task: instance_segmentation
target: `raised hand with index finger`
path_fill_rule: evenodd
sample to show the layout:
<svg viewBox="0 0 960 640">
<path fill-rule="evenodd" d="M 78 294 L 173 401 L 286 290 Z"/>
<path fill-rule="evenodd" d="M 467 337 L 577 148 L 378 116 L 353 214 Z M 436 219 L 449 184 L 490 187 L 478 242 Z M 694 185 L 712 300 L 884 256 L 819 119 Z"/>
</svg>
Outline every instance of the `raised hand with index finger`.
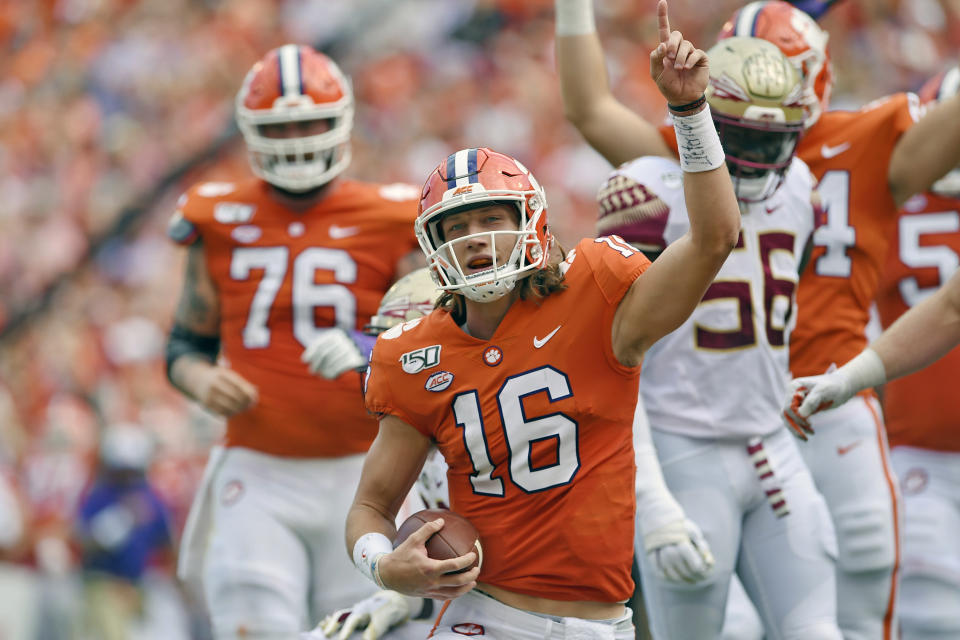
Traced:
<svg viewBox="0 0 960 640">
<path fill-rule="evenodd" d="M 659 0 L 657 9 L 659 44 L 650 54 L 650 72 L 660 91 L 670 105 L 683 105 L 697 101 L 703 95 L 709 80 L 709 71 L 707 55 L 703 50 L 697 48 L 689 41 L 684 39 L 680 31 L 671 31 L 668 13 L 668 0 Z"/>
</svg>

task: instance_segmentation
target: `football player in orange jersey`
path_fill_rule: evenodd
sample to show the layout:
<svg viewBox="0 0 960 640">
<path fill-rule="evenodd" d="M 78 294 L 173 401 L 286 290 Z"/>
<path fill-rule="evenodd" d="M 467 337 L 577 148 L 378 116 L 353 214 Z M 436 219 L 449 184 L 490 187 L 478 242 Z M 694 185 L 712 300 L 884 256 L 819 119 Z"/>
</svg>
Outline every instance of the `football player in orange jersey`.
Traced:
<svg viewBox="0 0 960 640">
<path fill-rule="evenodd" d="M 405 593 L 452 599 L 440 616 L 434 638 L 454 639 L 466 635 L 495 638 L 635 638 L 629 610 L 623 605 L 633 591 L 634 465 L 632 422 L 641 359 L 647 348 L 686 319 L 736 241 L 739 214 L 719 140 L 701 99 L 709 72 L 705 55 L 669 28 L 666 0 L 659 4 L 659 46 L 651 53 L 651 73 L 669 104 L 698 103 L 676 119 L 692 231 L 665 251 L 654 266 L 617 236 L 583 240 L 565 256 L 549 231 L 544 190 L 519 161 L 487 149 L 464 149 L 450 156 L 431 173 L 424 185 L 416 228 L 425 255 L 446 295 L 433 313 L 382 333 L 373 351 L 366 384 L 367 407 L 381 415 L 379 435 L 370 449 L 348 522 L 347 542 L 358 568 L 380 584 Z M 451 507 L 476 525 L 485 549 L 482 566 L 455 574 L 477 560 L 474 551 L 448 561 L 427 558 L 423 542 L 443 527 L 442 519 L 426 524 L 393 550 L 394 518 L 400 502 L 414 479 L 432 442 L 447 459 Z"/>
<path fill-rule="evenodd" d="M 217 639 L 293 637 L 322 613 L 349 605 L 374 591 L 336 549 L 340 543 L 352 487 L 359 478 L 363 455 L 376 434 L 376 423 L 362 407 L 359 373 L 349 371 L 331 382 L 315 378 L 301 361 L 302 351 L 333 327 L 348 333 L 360 329 L 417 244 L 409 229 L 415 217 L 416 189 L 407 185 L 375 185 L 341 177 L 349 162 L 354 103 L 350 85 L 334 61 L 306 46 L 286 45 L 268 52 L 249 72 L 236 98 L 236 115 L 256 178 L 231 183 L 199 183 L 182 196 L 169 229 L 174 240 L 188 247 L 186 275 L 167 349 L 168 377 L 176 387 L 208 409 L 227 418 L 225 446 L 213 449 L 185 531 L 178 572 L 193 585 L 201 581 Z"/>
<path fill-rule="evenodd" d="M 636 488 L 638 511 L 653 515 L 646 527 L 649 553 L 663 576 L 676 581 L 692 582 L 703 578 L 712 569 L 712 555 L 696 525 L 687 519 L 664 483 L 641 405 L 638 401 L 634 422 L 634 447 L 637 467 Z M 394 591 L 383 590 L 346 609 L 335 611 L 324 618 L 311 633 L 303 633 L 300 640 L 318 640 L 336 635 L 337 640 L 347 640 L 355 630 L 362 630 L 363 640 L 386 638 L 393 640 L 418 639 L 426 636 L 429 628 L 424 629 L 421 620 L 433 610 L 432 603 L 406 597 Z M 428 268 L 422 268 L 409 273 L 392 285 L 385 295 L 376 314 L 363 330 L 376 336 L 399 323 L 429 314 L 439 293 Z M 421 508 L 448 508 L 447 463 L 434 448 L 429 455 L 406 502 L 401 509 L 397 523 Z M 328 331 L 309 348 L 311 369 L 325 377 L 335 378 L 352 367 L 361 354 L 352 341 L 344 343 L 342 335 Z M 692 536 L 687 530 L 692 528 L 696 531 Z"/>
<path fill-rule="evenodd" d="M 828 214 L 827 223 L 814 234 L 813 259 L 799 281 L 797 326 L 791 338 L 790 364 L 793 375 L 822 373 L 834 362 L 844 364 L 866 344 L 864 329 L 898 208 L 911 194 L 924 190 L 960 161 L 960 98 L 949 99 L 917 121 L 922 111 L 915 96 L 900 94 L 853 112 L 824 112 L 832 82 L 825 32 L 807 15 L 785 2 L 752 2 L 737 13 L 724 30 L 723 35 L 763 37 L 778 45 L 804 76 L 808 127 L 796 151 L 820 181 L 818 189 Z M 896 577 L 899 554 L 899 494 L 888 461 L 888 451 L 878 403 L 866 392 L 860 400 L 831 415 L 817 416 L 826 437 L 800 447 L 834 518 L 839 544 L 838 613 L 845 636 L 856 638 L 888 638 L 896 636 Z M 558 9 L 567 4 L 583 16 L 568 36 L 558 38 L 559 65 L 567 115 L 593 146 L 615 165 L 643 155 L 676 156 L 675 143 L 670 127 L 657 128 L 615 100 L 604 72 L 603 54 L 595 33 L 590 0 L 557 0 Z"/>
<path fill-rule="evenodd" d="M 956 349 L 921 371 L 901 379 L 892 378 L 922 366 L 960 340 L 960 280 L 955 274 L 960 264 L 960 167 L 936 182 L 929 192 L 910 198 L 902 209 L 877 298 L 880 321 L 890 331 L 873 346 L 886 370 L 876 372 L 890 380 L 884 385 L 883 406 L 891 448 L 891 461 L 903 494 L 904 518 L 900 608 L 904 640 L 960 638 L 960 547 L 956 533 L 960 517 L 960 430 L 956 429 L 960 408 L 960 398 L 953 383 L 960 378 L 960 350 Z M 929 81 L 919 92 L 922 103 L 949 99 L 960 89 L 960 68 L 955 67 Z M 821 404 L 818 398 L 826 393 L 825 400 L 839 405 L 840 397 L 830 397 L 839 387 L 826 392 L 814 385 L 799 418 L 786 408 L 790 419 L 808 419 L 811 408 Z M 850 383 L 847 375 L 857 358 L 829 378 L 851 386 L 849 394 L 871 387 L 873 380 Z"/>
<path fill-rule="evenodd" d="M 827 35 L 808 15 L 779 0 L 767 0 L 748 4 L 731 17 L 720 36 L 752 35 L 770 40 L 795 62 L 807 82 L 808 127 L 797 152 L 818 178 L 828 222 L 816 232 L 811 263 L 799 281 L 797 326 L 791 342 L 790 363 L 793 376 L 813 376 L 848 362 L 867 345 L 865 329 L 900 208 L 912 194 L 923 192 L 960 162 L 960 97 L 954 96 L 923 114 L 917 95 L 900 93 L 878 100 L 854 111 L 827 111 L 832 81 Z M 833 516 L 838 540 L 838 615 L 846 638 L 885 640 L 898 637 L 897 604 L 902 512 L 896 479 L 889 463 L 887 439 L 879 405 L 873 391 L 867 390 L 840 409 L 814 417 L 812 424 L 820 436 L 800 447 Z"/>
</svg>

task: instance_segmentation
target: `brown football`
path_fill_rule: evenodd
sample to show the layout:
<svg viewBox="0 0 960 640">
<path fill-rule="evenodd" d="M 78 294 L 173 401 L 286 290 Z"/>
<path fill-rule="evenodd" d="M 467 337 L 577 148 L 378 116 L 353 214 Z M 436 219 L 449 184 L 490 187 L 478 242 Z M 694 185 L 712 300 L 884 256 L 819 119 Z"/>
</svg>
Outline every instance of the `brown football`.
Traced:
<svg viewBox="0 0 960 640">
<path fill-rule="evenodd" d="M 476 528 L 465 517 L 446 509 L 425 509 L 411 515 L 399 527 L 393 545 L 395 549 L 414 532 L 427 523 L 442 517 L 445 521 L 442 529 L 430 537 L 425 544 L 428 556 L 433 559 L 442 560 L 458 557 L 475 550 L 478 557 L 474 563 L 461 571 L 466 571 L 482 563 L 482 548 Z"/>
</svg>

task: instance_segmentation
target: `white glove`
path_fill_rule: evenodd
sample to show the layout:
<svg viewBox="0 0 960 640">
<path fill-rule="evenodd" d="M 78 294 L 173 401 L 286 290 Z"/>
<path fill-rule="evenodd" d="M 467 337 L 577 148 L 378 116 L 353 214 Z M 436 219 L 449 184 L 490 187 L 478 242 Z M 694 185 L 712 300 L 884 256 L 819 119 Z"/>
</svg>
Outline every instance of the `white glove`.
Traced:
<svg viewBox="0 0 960 640">
<path fill-rule="evenodd" d="M 702 533 L 694 522 L 685 517 L 682 521 L 674 521 L 644 536 L 644 547 L 652 563 L 657 569 L 661 577 L 669 581 L 676 582 L 696 583 L 708 577 L 714 565 L 714 557 Z"/>
<path fill-rule="evenodd" d="M 886 372 L 884 363 L 878 354 L 869 347 L 839 369 L 832 365 L 824 375 L 796 379 L 788 386 L 788 394 L 782 414 L 789 427 L 803 440 L 807 439 L 806 434 L 814 433 L 809 421 L 810 416 L 820 411 L 837 407 L 845 403 L 854 395 L 865 389 L 871 388 L 886 382 Z"/>
<path fill-rule="evenodd" d="M 335 379 L 348 370 L 365 368 L 367 361 L 354 341 L 342 328 L 334 327 L 323 332 L 302 352 L 301 361 L 307 364 L 311 373 L 327 379 Z"/>
<path fill-rule="evenodd" d="M 809 421 L 810 417 L 817 412 L 841 405 L 851 398 L 856 392 L 846 375 L 838 369 L 826 374 L 795 379 L 790 383 L 782 415 L 784 420 L 797 437 L 806 441 L 808 434 L 813 435 L 814 431 Z"/>
<path fill-rule="evenodd" d="M 303 637 L 303 640 L 325 638 L 333 638 L 333 634 L 339 629 L 336 640 L 346 640 L 357 628 L 365 628 L 362 640 L 377 640 L 391 628 L 404 622 L 417 613 L 422 605 L 422 599 L 404 596 L 396 591 L 383 590 L 357 603 L 350 608 L 337 611 L 329 615 L 321 621 L 311 634 Z M 318 630 L 324 635 L 316 636 Z"/>
</svg>

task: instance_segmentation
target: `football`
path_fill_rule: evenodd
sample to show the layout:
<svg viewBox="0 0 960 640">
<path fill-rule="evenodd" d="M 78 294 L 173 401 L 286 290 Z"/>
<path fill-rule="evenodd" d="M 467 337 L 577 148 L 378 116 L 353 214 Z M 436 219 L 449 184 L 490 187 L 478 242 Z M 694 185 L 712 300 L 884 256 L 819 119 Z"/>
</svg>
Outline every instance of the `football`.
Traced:
<svg viewBox="0 0 960 640">
<path fill-rule="evenodd" d="M 433 559 L 442 560 L 458 557 L 475 550 L 477 558 L 473 564 L 461 570 L 462 572 L 482 564 L 482 548 L 478 532 L 471 522 L 464 517 L 448 509 L 425 509 L 411 515 L 399 527 L 393 545 L 395 549 L 414 532 L 426 523 L 442 517 L 445 521 L 442 529 L 429 538 L 425 544 L 428 556 Z"/>
</svg>

